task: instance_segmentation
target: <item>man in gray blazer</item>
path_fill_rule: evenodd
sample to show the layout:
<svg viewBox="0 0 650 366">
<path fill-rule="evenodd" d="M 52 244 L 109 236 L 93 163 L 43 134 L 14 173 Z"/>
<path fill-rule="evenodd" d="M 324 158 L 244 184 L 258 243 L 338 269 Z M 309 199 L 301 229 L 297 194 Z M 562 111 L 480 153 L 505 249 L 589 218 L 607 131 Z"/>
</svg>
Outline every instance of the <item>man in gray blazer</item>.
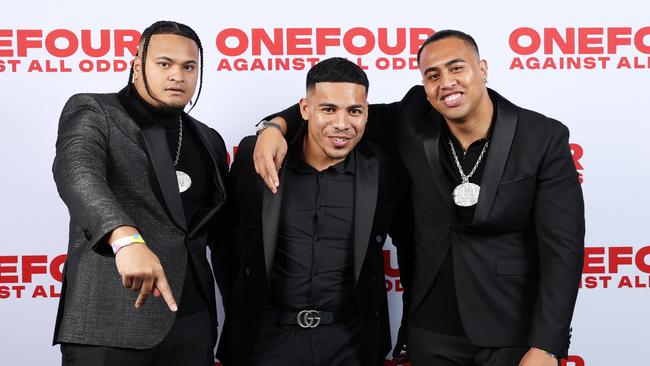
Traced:
<svg viewBox="0 0 650 366">
<path fill-rule="evenodd" d="M 202 49 L 200 39 L 190 27 L 176 22 L 160 21 L 145 29 L 130 73 L 128 86 L 116 94 L 79 94 L 70 98 L 61 115 L 53 171 L 59 194 L 69 209 L 70 219 L 68 257 L 64 272 L 62 293 L 53 342 L 61 345 L 63 365 L 212 365 L 217 326 L 213 275 L 206 257 L 206 245 L 211 247 L 215 274 L 227 273 L 224 263 L 214 263 L 221 258 L 219 244 L 224 233 L 218 229 L 226 197 L 223 181 L 227 168 L 225 144 L 217 132 L 182 111 L 191 101 L 202 73 Z"/>
</svg>

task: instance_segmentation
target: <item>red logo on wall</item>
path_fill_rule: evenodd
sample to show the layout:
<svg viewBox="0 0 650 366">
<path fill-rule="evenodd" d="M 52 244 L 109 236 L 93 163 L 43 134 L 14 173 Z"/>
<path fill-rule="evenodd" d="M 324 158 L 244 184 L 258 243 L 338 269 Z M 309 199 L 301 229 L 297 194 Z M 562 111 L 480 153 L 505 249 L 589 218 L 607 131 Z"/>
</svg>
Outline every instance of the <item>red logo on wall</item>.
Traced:
<svg viewBox="0 0 650 366">
<path fill-rule="evenodd" d="M 47 31 L 40 29 L 0 29 L 0 72 L 11 72 L 46 73 L 79 71 L 86 72 L 121 72 L 128 69 L 130 60 L 136 54 L 140 35 L 139 31 L 128 29 L 119 29 L 111 30 L 107 29 L 95 30 L 86 29 L 75 31 L 68 29 L 58 29 Z"/>
<path fill-rule="evenodd" d="M 60 297 L 60 284 L 62 280 L 62 275 L 63 265 L 66 259 L 66 255 L 59 255 L 54 257 L 50 257 L 46 255 L 25 255 L 21 256 L 0 256 L 0 299 L 19 298 L 56 298 Z"/>
<path fill-rule="evenodd" d="M 561 366 L 586 366 L 585 360 L 581 357 L 576 355 L 569 355 L 567 359 L 562 359 L 561 362 Z"/>
<path fill-rule="evenodd" d="M 575 143 L 571 143 L 570 146 L 571 151 L 574 163 L 575 166 L 578 173 L 579 180 L 581 184 L 583 183 L 584 179 L 583 171 L 584 169 L 581 163 L 580 164 L 580 160 L 583 156 L 583 147 L 580 145 Z"/>
<path fill-rule="evenodd" d="M 650 26 L 637 29 L 630 27 L 587 27 L 549 28 L 537 29 L 529 27 L 521 27 L 512 31 L 509 38 L 509 46 L 516 55 L 512 60 L 510 66 L 510 70 L 578 70 L 609 69 L 650 69 Z"/>
<path fill-rule="evenodd" d="M 398 292 L 403 292 L 404 290 L 401 283 L 400 275 L 400 271 L 397 264 L 396 256 L 394 252 L 390 250 L 383 250 L 384 261 L 385 283 L 387 292 L 393 291 Z"/>
<path fill-rule="evenodd" d="M 254 28 L 250 29 L 228 28 L 220 31 L 215 39 L 218 52 L 225 56 L 218 61 L 217 71 L 280 71 L 309 69 L 319 61 L 334 54 L 345 55 L 364 69 L 391 70 L 405 70 L 417 69 L 417 61 L 415 55 L 426 37 L 433 33 L 432 28 L 385 28 L 371 29 L 363 27 L 355 27 L 350 29 L 336 28 Z M 371 56 L 376 52 L 381 56 Z"/>
<path fill-rule="evenodd" d="M 583 358 L 579 356 L 575 355 L 569 355 L 566 359 L 562 359 L 560 362 L 561 366 L 587 366 Z M 384 362 L 384 366 L 409 366 L 412 364 L 408 362 L 403 363 L 399 363 L 395 361 L 386 359 Z"/>
<path fill-rule="evenodd" d="M 588 289 L 601 288 L 617 288 L 621 289 L 642 288 L 650 288 L 650 246 L 637 247 L 627 246 L 613 246 L 607 247 L 603 246 L 601 247 L 585 247 L 583 274 L 580 287 Z"/>
</svg>

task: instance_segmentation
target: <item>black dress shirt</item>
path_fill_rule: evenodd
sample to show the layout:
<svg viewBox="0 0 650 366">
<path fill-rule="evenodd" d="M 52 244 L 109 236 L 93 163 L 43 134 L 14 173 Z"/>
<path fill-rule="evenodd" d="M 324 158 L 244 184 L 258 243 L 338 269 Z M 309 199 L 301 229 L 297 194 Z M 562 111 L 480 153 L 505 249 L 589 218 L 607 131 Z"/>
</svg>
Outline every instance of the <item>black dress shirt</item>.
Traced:
<svg viewBox="0 0 650 366">
<path fill-rule="evenodd" d="M 279 225 L 276 251 L 271 276 L 271 290 L 270 303 L 273 308 L 283 310 L 315 309 L 329 311 L 337 311 L 352 308 L 355 303 L 354 280 L 353 222 L 354 208 L 355 153 L 354 151 L 343 161 L 320 172 L 307 164 L 300 157 L 300 148 L 290 152 L 286 168 L 282 201 L 282 210 Z"/>
<path fill-rule="evenodd" d="M 445 259 L 433 284 L 422 304 L 414 314 L 412 320 L 418 327 L 440 333 L 459 336 L 466 336 L 459 312 L 454 279 L 453 256 L 451 248 L 447 253 Z M 484 138 L 474 141 L 465 152 L 460 143 L 449 130 L 444 120 L 441 124 L 441 133 L 439 141 L 440 160 L 445 183 L 446 191 L 451 196 L 455 187 L 463 182 L 450 148 L 449 141 L 453 143 L 455 151 L 465 175 L 469 174 L 477 162 L 482 150 L 489 138 Z M 473 218 L 476 205 L 465 207 L 454 205 L 455 211 L 455 225 L 449 235 L 453 235 L 454 231 L 468 230 Z M 469 178 L 469 182 L 480 185 L 490 146 L 489 145 L 474 174 Z M 494 112 L 488 137 L 491 135 L 496 117 L 496 107 Z"/>
</svg>

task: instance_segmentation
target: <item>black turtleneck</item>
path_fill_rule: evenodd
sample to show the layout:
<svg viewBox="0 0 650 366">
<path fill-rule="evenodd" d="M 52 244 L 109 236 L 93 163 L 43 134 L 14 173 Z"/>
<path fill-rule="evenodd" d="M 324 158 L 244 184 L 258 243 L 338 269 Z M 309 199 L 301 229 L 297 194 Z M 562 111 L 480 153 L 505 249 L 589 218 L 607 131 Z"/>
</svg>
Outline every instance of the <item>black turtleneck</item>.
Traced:
<svg viewBox="0 0 650 366">
<path fill-rule="evenodd" d="M 174 162 L 176 156 L 179 138 L 179 118 L 183 119 L 183 133 L 180 156 L 178 163 L 174 168 L 188 174 L 192 181 L 190 188 L 180 194 L 189 231 L 192 227 L 192 220 L 197 212 L 209 206 L 211 199 L 211 180 L 215 173 L 215 168 L 207 150 L 202 142 L 191 121 L 182 109 L 162 109 L 153 107 L 144 100 L 132 85 L 118 92 L 118 98 L 129 114 L 139 126 L 157 124 L 164 128 L 170 152 L 171 161 Z M 197 280 L 196 268 L 188 253 L 188 264 L 179 307 L 178 315 L 191 314 L 199 311 L 207 307 L 207 302 L 201 292 Z"/>
</svg>

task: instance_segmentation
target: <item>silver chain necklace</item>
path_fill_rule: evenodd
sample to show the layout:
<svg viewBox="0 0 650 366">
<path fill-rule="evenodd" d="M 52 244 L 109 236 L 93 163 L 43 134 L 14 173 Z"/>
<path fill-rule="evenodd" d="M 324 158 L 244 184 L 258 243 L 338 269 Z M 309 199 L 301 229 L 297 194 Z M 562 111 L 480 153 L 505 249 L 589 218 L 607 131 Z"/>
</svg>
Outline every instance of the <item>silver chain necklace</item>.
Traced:
<svg viewBox="0 0 650 366">
<path fill-rule="evenodd" d="M 179 115 L 179 127 L 178 140 L 175 158 L 174 163 L 174 167 L 176 167 L 179 161 L 182 146 L 183 132 L 183 124 L 182 119 Z"/>
<path fill-rule="evenodd" d="M 480 190 L 480 186 L 469 182 L 469 178 L 472 177 L 479 165 L 489 145 L 489 141 L 486 141 L 480 154 L 474 166 L 469 174 L 465 175 L 457 155 L 451 139 L 447 139 L 457 168 L 461 177 L 461 184 L 457 185 L 451 194 L 456 205 L 463 207 L 467 207 L 475 205 L 478 201 Z"/>
<path fill-rule="evenodd" d="M 190 187 L 192 183 L 191 177 L 186 173 L 180 170 L 176 170 L 177 181 L 180 193 L 187 191 Z M 183 125 L 182 118 L 183 117 L 179 116 L 179 128 L 178 141 L 175 158 L 173 166 L 176 167 L 179 161 L 181 152 L 183 136 Z"/>
</svg>

